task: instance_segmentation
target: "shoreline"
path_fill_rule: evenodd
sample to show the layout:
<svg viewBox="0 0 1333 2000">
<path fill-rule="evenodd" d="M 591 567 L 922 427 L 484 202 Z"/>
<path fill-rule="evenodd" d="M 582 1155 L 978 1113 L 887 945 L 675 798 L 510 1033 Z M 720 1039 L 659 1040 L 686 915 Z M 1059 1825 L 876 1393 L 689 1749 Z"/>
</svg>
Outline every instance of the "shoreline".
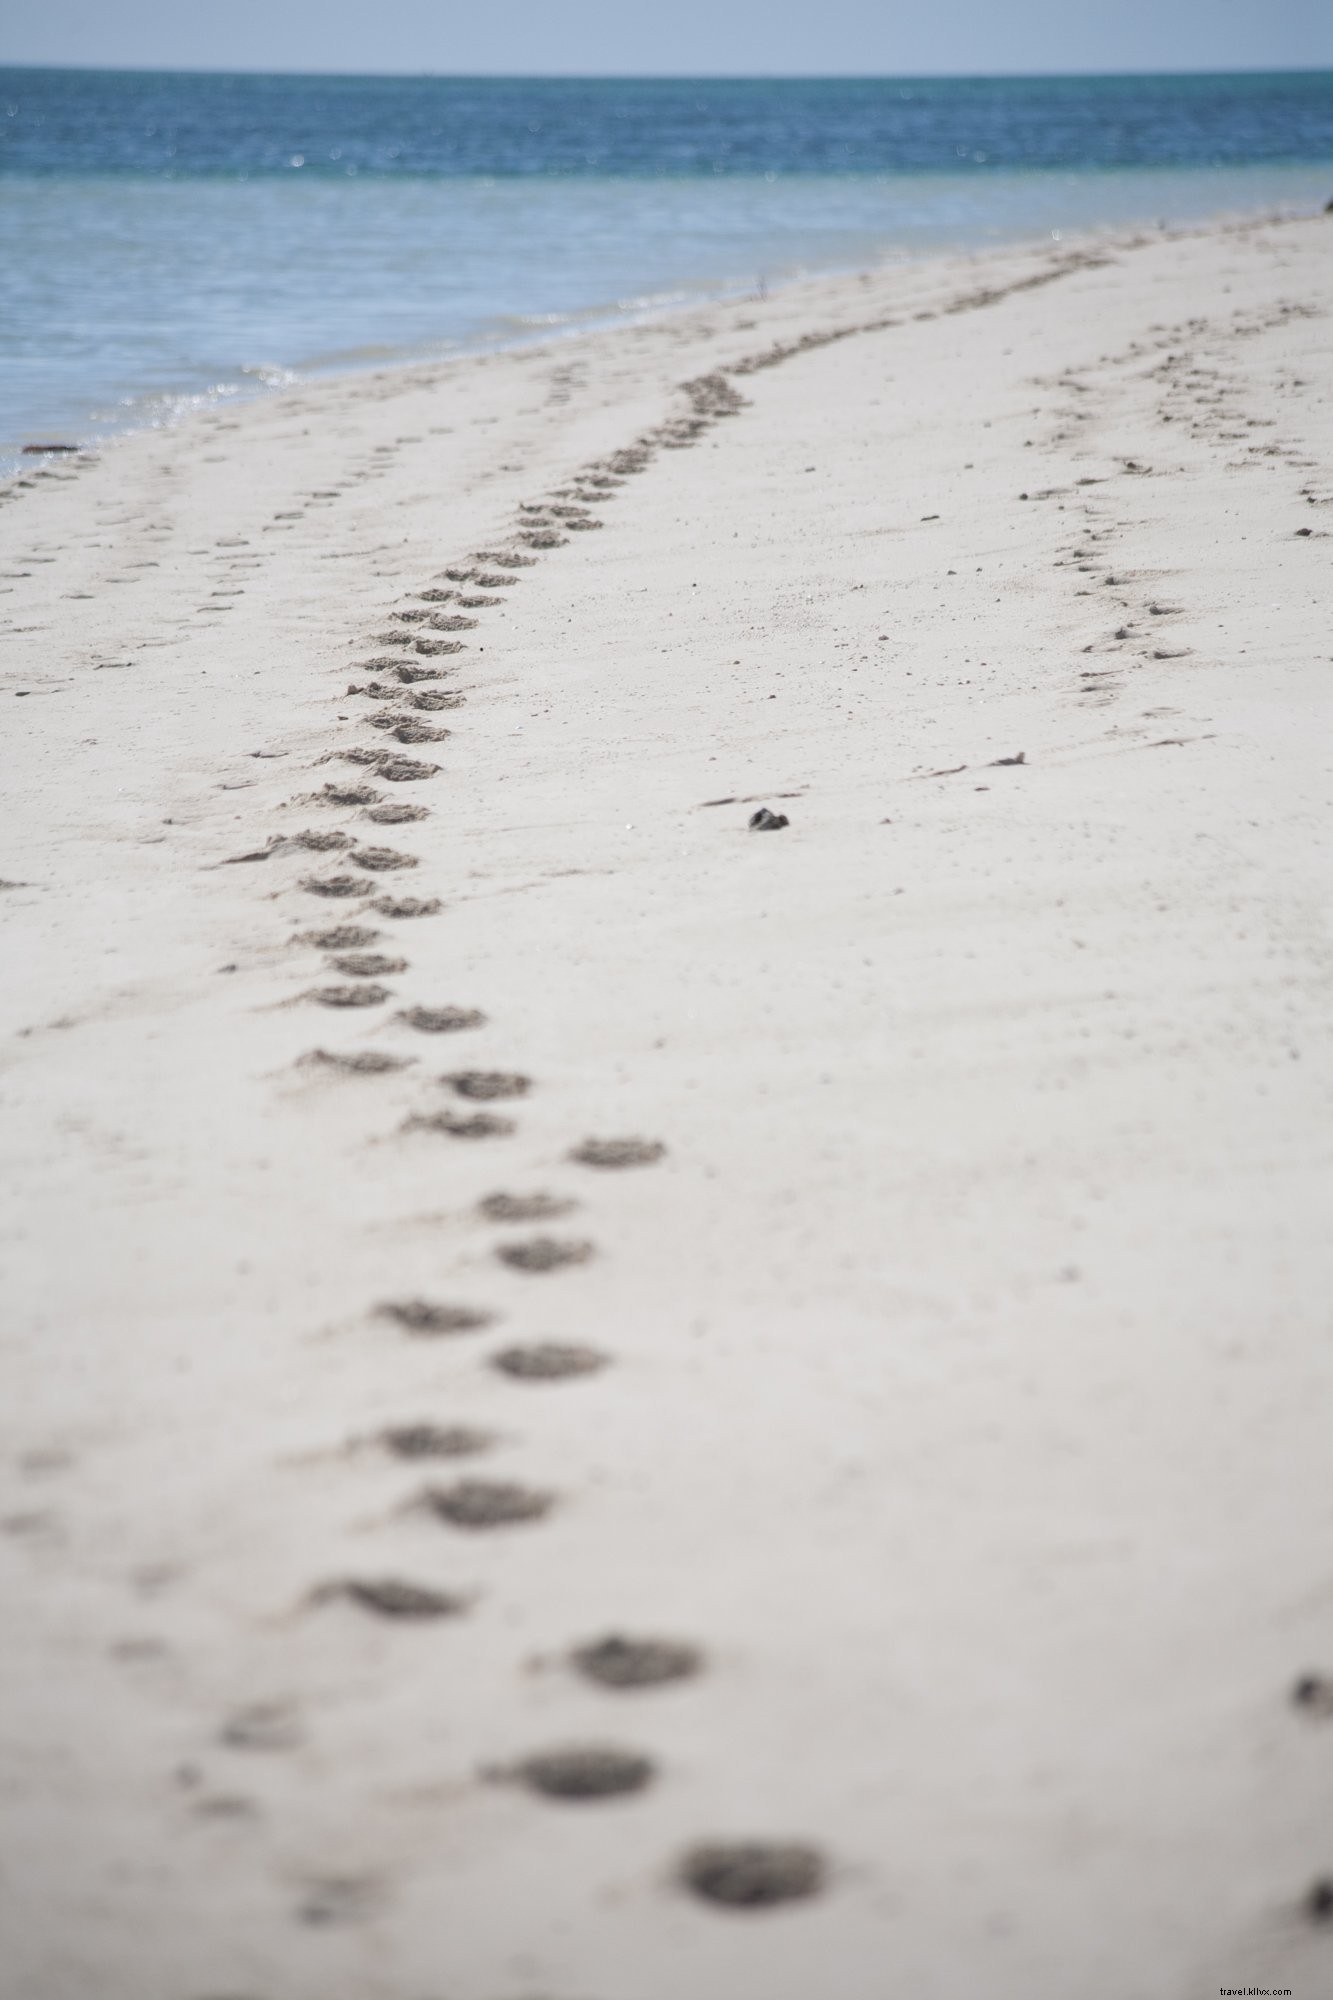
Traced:
<svg viewBox="0 0 1333 2000">
<path fill-rule="evenodd" d="M 426 366 L 479 353 L 500 352 L 552 339 L 573 339 L 626 326 L 657 322 L 676 313 L 742 302 L 749 281 L 733 276 L 639 302 L 586 304 L 565 314 L 563 325 L 509 334 L 496 328 L 459 335 L 455 346 L 446 345 L 453 336 L 421 336 L 363 363 L 340 357 L 325 366 L 315 360 L 244 364 L 233 379 L 173 389 L 124 391 L 125 416 L 98 420 L 89 410 L 80 418 L 40 420 L 43 436 L 78 439 L 80 450 L 96 452 L 122 436 L 169 428 L 198 413 L 240 406 L 290 388 L 392 368 Z M 884 234 L 877 257 L 827 261 L 794 274 L 784 269 L 768 286 L 762 242 L 754 245 L 764 292 L 859 276 L 864 270 L 881 275 L 906 263 L 1038 249 L 1052 238 L 1073 242 L 1147 231 L 1189 232 L 1252 222 L 1312 219 L 1320 199 L 1317 188 L 1280 201 L 1271 192 L 1238 205 L 1223 203 L 1198 214 L 1154 219 L 1109 214 L 1103 221 L 1081 218 L 1053 232 L 1036 220 L 1020 228 L 1012 219 L 973 241 L 941 238 L 922 246 L 901 229 Z M 1286 173 L 1312 177 L 1323 171 L 1304 162 L 1275 169 L 1176 169 L 1173 177 Z M 0 449 L 0 493 L 23 474 L 25 438 L 17 437 Z M 1087 183 L 1173 179 L 1172 171 L 1146 167 L 1086 173 Z M 1049 169 L 1046 177 L 1055 185 L 1071 178 L 1063 170 Z M 916 185 L 921 177 L 905 174 L 904 186 Z M 534 307 L 526 316 L 539 321 L 543 313 Z"/>
<path fill-rule="evenodd" d="M 128 438 L 0 511 L 13 766 L 0 868 L 17 978 L 0 993 L 8 1117 L 6 1274 L 23 1312 L 0 1338 L 3 1568 L 12 1632 L 0 1669 L 10 1966 L 30 2000 L 165 2000 L 226 1990 L 398 2000 L 408 1993 L 878 2000 L 885 1983 L 935 1996 L 1173 2000 L 1226 1983 L 1317 1987 L 1329 1947 L 1305 1900 L 1327 1866 L 1324 1708 L 1291 1692 L 1327 1674 L 1326 1041 L 1327 578 L 1333 439 L 1319 361 L 1333 298 L 1322 220 L 1238 224 L 899 265 L 561 341 L 325 380 Z M 826 1869 L 818 1894 L 741 1914 L 708 1904 L 680 1876 L 700 1841 L 808 1843 Z M 581 1743 L 647 1762 L 623 1794 L 574 1806 L 535 1790 L 527 1759 Z M 608 1689 L 577 1662 L 609 1635 L 685 1647 L 695 1669 L 654 1687 Z M 437 1615 L 394 1615 L 386 1581 L 427 1595 Z"/>
</svg>

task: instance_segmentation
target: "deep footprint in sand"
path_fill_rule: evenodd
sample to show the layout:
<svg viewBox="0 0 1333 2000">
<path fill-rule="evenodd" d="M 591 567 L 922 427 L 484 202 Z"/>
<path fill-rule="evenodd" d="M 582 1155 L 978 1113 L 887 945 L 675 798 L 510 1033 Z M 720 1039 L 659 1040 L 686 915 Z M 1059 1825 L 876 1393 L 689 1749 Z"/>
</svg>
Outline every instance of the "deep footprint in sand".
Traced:
<svg viewBox="0 0 1333 2000">
<path fill-rule="evenodd" d="M 483 1529 L 529 1523 L 543 1518 L 554 1506 L 554 1495 L 512 1482 L 470 1479 L 457 1481 L 452 1487 L 427 1489 L 424 1501 L 439 1517 L 452 1525 L 467 1529 Z"/>
<path fill-rule="evenodd" d="M 380 776 L 389 782 L 397 783 L 419 781 L 438 773 L 440 766 L 409 758 L 387 755 L 380 761 L 377 757 L 376 766 Z"/>
<path fill-rule="evenodd" d="M 408 969 L 408 960 L 375 953 L 352 953 L 332 960 L 332 969 L 350 977 L 361 978 L 375 978 L 402 973 Z"/>
<path fill-rule="evenodd" d="M 688 1852 L 679 1865 L 678 1878 L 681 1884 L 703 1899 L 733 1909 L 759 1909 L 815 1895 L 825 1884 L 826 1866 L 819 1850 L 803 1842 L 706 1842 Z"/>
<path fill-rule="evenodd" d="M 313 1595 L 317 1603 L 343 1598 L 384 1618 L 419 1621 L 461 1615 L 469 1609 L 472 1600 L 394 1578 L 349 1579 L 319 1586 Z"/>
<path fill-rule="evenodd" d="M 374 787 L 367 785 L 354 785 L 342 786 L 329 783 L 324 785 L 319 796 L 320 802 L 336 806 L 363 806 L 375 804 L 382 796 Z"/>
<path fill-rule="evenodd" d="M 454 1458 L 475 1455 L 490 1449 L 496 1442 L 495 1433 L 460 1425 L 440 1426 L 425 1421 L 388 1427 L 380 1433 L 380 1441 L 394 1456 L 411 1461 L 438 1458 Z"/>
<path fill-rule="evenodd" d="M 419 858 L 385 847 L 373 846 L 364 848 L 353 848 L 348 856 L 348 861 L 370 872 L 386 872 L 412 868 L 419 866 Z"/>
<path fill-rule="evenodd" d="M 511 1346 L 491 1356 L 490 1365 L 516 1381 L 547 1382 L 572 1379 L 594 1373 L 609 1365 L 609 1356 L 587 1345 L 551 1341 Z"/>
<path fill-rule="evenodd" d="M 390 989 L 372 982 L 360 985 L 340 985 L 311 989 L 310 997 L 322 1005 L 334 1008 L 360 1008 L 380 1005 L 392 997 Z"/>
<path fill-rule="evenodd" d="M 308 893 L 328 898 L 345 898 L 366 893 L 367 885 L 361 878 L 344 875 L 321 878 L 309 877 L 301 879 L 299 886 Z"/>
<path fill-rule="evenodd" d="M 409 898 L 376 898 L 370 905 L 371 909 L 382 916 L 392 919 L 407 919 L 434 915 L 440 912 L 444 906 L 441 900 L 436 898 Z"/>
<path fill-rule="evenodd" d="M 534 1754 L 502 1775 L 514 1779 L 543 1797 L 571 1802 L 585 1802 L 639 1793 L 652 1781 L 656 1770 L 651 1760 L 644 1755 L 605 1745 L 580 1745 Z"/>
<path fill-rule="evenodd" d="M 400 1129 L 405 1132 L 424 1131 L 461 1139 L 474 1140 L 512 1136 L 517 1128 L 513 1120 L 490 1113 L 476 1113 L 464 1116 L 446 1111 L 436 1113 L 412 1114 L 404 1120 Z"/>
<path fill-rule="evenodd" d="M 537 1237 L 518 1243 L 510 1243 L 498 1246 L 494 1253 L 497 1258 L 511 1268 L 527 1274 L 544 1274 L 586 1263 L 595 1255 L 593 1244 L 587 1241 Z"/>
<path fill-rule="evenodd" d="M 615 1634 L 572 1650 L 569 1661 L 582 1676 L 607 1689 L 625 1690 L 655 1687 L 695 1676 L 703 1665 L 700 1650 L 684 1643 L 654 1638 L 634 1639 Z"/>
<path fill-rule="evenodd" d="M 405 803 L 391 803 L 372 807 L 365 816 L 374 823 L 394 825 L 414 822 L 429 816 L 430 811 L 427 807 Z"/>
<path fill-rule="evenodd" d="M 348 924 L 310 932 L 297 933 L 295 942 L 331 951 L 355 949 L 375 942 L 382 933 L 367 926 Z"/>
<path fill-rule="evenodd" d="M 662 1142 L 633 1137 L 617 1138 L 589 1138 L 571 1151 L 568 1157 L 574 1162 L 599 1169 L 617 1170 L 657 1163 L 664 1157 L 667 1149 Z"/>
<path fill-rule="evenodd" d="M 419 1032 L 430 1033 L 450 1033 L 479 1028 L 485 1024 L 486 1016 L 480 1010 L 453 1006 L 433 1007 L 416 1006 L 400 1011 L 397 1017 L 405 1025 Z"/>
<path fill-rule="evenodd" d="M 489 1101 L 516 1098 L 527 1094 L 531 1086 L 529 1078 L 519 1073 L 491 1071 L 465 1071 L 448 1074 L 440 1078 L 440 1082 L 452 1088 L 458 1095 L 471 1100 Z"/>
<path fill-rule="evenodd" d="M 298 1719 L 290 1704 L 279 1701 L 253 1703 L 235 1711 L 225 1723 L 220 1733 L 220 1741 L 228 1748 L 267 1752 L 275 1752 L 297 1748 L 302 1743 L 302 1733 Z"/>
<path fill-rule="evenodd" d="M 529 1193 L 496 1192 L 483 1198 L 478 1205 L 480 1214 L 488 1221 L 496 1223 L 520 1223 L 555 1219 L 574 1211 L 579 1205 L 573 1199 L 537 1191 Z"/>
<path fill-rule="evenodd" d="M 494 1323 L 496 1315 L 489 1310 L 431 1301 L 421 1298 L 382 1302 L 374 1308 L 376 1316 L 392 1321 L 409 1333 L 420 1336 L 449 1336 L 480 1331 Z"/>
</svg>

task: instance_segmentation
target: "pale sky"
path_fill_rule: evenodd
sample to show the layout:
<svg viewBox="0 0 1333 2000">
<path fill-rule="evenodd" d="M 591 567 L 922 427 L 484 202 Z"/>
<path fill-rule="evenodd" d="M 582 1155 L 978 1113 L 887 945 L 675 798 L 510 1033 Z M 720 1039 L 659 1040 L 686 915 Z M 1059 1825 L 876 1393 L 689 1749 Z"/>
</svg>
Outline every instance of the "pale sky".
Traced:
<svg viewBox="0 0 1333 2000">
<path fill-rule="evenodd" d="M 855 75 L 1333 68 L 1332 0 L 654 0 L 301 0 L 0 0 L 0 62 L 113 67 L 534 75 Z"/>
</svg>

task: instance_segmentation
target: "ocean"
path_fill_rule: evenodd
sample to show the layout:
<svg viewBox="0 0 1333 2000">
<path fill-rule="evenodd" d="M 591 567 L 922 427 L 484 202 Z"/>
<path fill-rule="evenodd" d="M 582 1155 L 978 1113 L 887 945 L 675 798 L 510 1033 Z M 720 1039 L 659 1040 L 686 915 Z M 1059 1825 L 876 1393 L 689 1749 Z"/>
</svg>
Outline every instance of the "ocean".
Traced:
<svg viewBox="0 0 1333 2000">
<path fill-rule="evenodd" d="M 1333 73 L 1024 79 L 554 80 L 217 75 L 0 69 L 0 461 L 11 465 L 23 441 L 95 438 L 321 372 L 426 357 L 610 323 L 700 298 L 751 293 L 799 275 L 1098 227 L 1268 209 L 1311 211 L 1333 198 Z"/>
</svg>

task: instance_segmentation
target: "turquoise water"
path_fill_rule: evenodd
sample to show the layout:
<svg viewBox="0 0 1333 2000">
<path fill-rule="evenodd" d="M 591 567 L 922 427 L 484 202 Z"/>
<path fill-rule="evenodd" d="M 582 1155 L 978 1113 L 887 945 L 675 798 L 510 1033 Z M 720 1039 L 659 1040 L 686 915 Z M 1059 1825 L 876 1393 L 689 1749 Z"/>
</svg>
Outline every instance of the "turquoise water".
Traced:
<svg viewBox="0 0 1333 2000">
<path fill-rule="evenodd" d="M 748 292 L 805 273 L 1106 225 L 1260 208 L 1314 209 L 1333 196 L 1333 77 L 660 84 L 271 77 L 184 77 L 0 70 L 0 451 L 39 436 L 87 438 L 306 374 L 525 338 L 651 312 L 691 298 Z"/>
</svg>

